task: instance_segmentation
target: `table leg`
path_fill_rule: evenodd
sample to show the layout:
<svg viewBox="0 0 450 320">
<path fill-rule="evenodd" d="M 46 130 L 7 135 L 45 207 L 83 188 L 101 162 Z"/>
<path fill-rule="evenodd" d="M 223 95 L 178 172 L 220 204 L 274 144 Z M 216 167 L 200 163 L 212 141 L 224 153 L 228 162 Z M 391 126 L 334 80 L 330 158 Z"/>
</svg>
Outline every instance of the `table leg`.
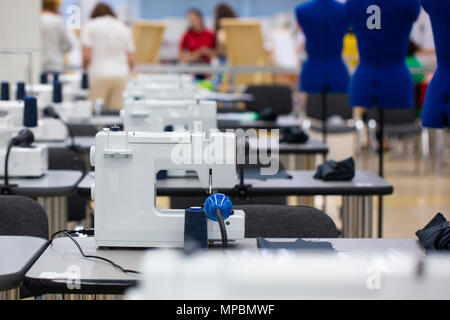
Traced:
<svg viewBox="0 0 450 320">
<path fill-rule="evenodd" d="M 307 171 L 316 169 L 316 155 L 312 154 L 302 155 L 289 154 L 288 157 L 288 166 L 289 170 L 303 170 Z M 302 205 L 311 207 L 315 207 L 314 197 L 310 196 L 306 197 L 299 197 L 298 200 L 299 205 Z"/>
<path fill-rule="evenodd" d="M 17 289 L 7 290 L 9 291 L 0 292 L 0 300 L 20 300 L 20 291 L 17 287 Z"/>
<path fill-rule="evenodd" d="M 373 199 L 369 196 L 344 196 L 342 208 L 343 212 L 342 217 L 343 221 L 342 224 L 343 228 L 342 233 L 343 238 L 373 238 Z"/>
<path fill-rule="evenodd" d="M 49 235 L 51 236 L 56 232 L 62 230 L 66 228 L 68 218 L 67 215 L 67 201 L 66 197 L 44 197 L 37 200 L 43 206 L 47 213 L 49 226 Z"/>
</svg>

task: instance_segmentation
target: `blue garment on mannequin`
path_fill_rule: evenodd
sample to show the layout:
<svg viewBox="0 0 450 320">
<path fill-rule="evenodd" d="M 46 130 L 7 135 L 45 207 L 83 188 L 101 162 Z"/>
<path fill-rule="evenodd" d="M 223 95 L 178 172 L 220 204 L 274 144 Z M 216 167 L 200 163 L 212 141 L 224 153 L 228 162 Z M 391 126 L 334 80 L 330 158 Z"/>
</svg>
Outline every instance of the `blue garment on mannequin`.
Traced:
<svg viewBox="0 0 450 320">
<path fill-rule="evenodd" d="M 424 127 L 438 128 L 449 127 L 450 117 L 450 51 L 450 1 L 446 0 L 422 0 L 423 7 L 430 16 L 432 24 L 438 63 L 438 68 L 428 88 L 422 114 L 422 121 Z"/>
<path fill-rule="evenodd" d="M 296 9 L 296 14 L 297 20 L 304 32 L 307 40 L 306 44 L 306 48 L 308 55 L 308 60 L 303 64 L 300 80 L 300 91 L 312 93 L 322 93 L 326 88 L 328 92 L 340 93 L 348 92 L 349 81 L 350 79 L 348 71 L 342 59 L 343 39 L 349 29 L 345 12 L 345 5 L 334 0 L 315 0 L 299 5 Z"/>
<path fill-rule="evenodd" d="M 417 18 L 420 12 L 420 0 L 347 0 L 346 9 L 350 23 L 357 38 L 360 57 L 360 63 L 350 83 L 350 102 L 352 106 L 372 107 L 376 104 L 378 108 L 389 109 L 395 109 L 412 108 L 414 104 L 414 86 L 412 78 L 405 61 L 409 42 L 409 37 L 413 23 Z M 366 20 L 371 16 L 367 12 L 368 6 L 377 5 L 381 8 L 381 29 L 368 29 Z"/>
</svg>

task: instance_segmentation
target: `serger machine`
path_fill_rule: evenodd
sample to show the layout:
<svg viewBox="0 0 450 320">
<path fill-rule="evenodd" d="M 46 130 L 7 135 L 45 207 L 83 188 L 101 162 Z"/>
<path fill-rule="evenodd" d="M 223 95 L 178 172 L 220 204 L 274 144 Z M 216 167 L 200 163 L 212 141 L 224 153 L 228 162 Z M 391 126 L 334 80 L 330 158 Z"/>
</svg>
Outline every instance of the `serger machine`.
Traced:
<svg viewBox="0 0 450 320">
<path fill-rule="evenodd" d="M 125 106 L 121 113 L 125 130 L 134 131 L 163 132 L 166 128 L 171 126 L 175 130 L 204 131 L 217 128 L 217 103 L 212 101 L 196 100 L 179 101 L 175 100 L 145 100 L 141 101 L 133 100 L 129 100 L 125 102 Z"/>
<path fill-rule="evenodd" d="M 66 126 L 58 119 L 48 118 L 44 116 L 44 110 L 39 108 L 39 118 L 37 127 L 29 129 L 33 132 L 36 141 L 44 142 L 49 141 L 65 141 L 68 137 L 68 131 Z M 12 130 L 18 132 L 23 127 L 24 119 L 24 113 L 25 101 L 0 101 L 0 111 L 4 116 L 8 115 L 8 127 Z M 4 122 L 5 126 L 6 122 Z"/>
<path fill-rule="evenodd" d="M 162 132 L 158 133 L 140 132 L 115 132 L 107 129 L 97 134 L 95 147 L 91 148 L 91 165 L 95 167 L 95 183 L 92 188 L 92 198 L 95 202 L 95 237 L 98 247 L 184 247 L 184 236 L 185 210 L 159 210 L 156 206 L 156 184 L 158 171 L 174 169 L 191 170 L 196 172 L 205 190 L 219 188 L 233 188 L 237 183 L 236 164 L 236 135 L 232 133 L 206 132 Z M 229 240 L 244 239 L 245 214 L 241 211 L 236 211 L 226 221 L 226 229 Z M 222 238 L 218 222 L 208 221 L 208 240 L 220 242 Z"/>
<path fill-rule="evenodd" d="M 10 178 L 29 177 L 40 177 L 44 175 L 48 168 L 48 148 L 44 146 L 31 145 L 26 147 L 15 146 L 11 148 L 8 161 L 8 175 Z M 5 163 L 8 147 L 13 139 L 19 132 L 21 128 L 12 126 L 12 116 L 6 112 L 0 110 L 0 176 L 4 178 L 5 172 Z"/>
</svg>

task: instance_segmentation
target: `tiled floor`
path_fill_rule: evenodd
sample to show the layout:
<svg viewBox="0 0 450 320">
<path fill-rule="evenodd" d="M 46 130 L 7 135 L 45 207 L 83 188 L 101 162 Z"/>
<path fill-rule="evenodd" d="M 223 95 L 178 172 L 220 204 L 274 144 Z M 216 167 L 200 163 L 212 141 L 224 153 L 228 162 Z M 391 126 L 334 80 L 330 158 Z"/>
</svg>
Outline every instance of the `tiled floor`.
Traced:
<svg viewBox="0 0 450 320">
<path fill-rule="evenodd" d="M 385 197 L 384 204 L 384 218 L 383 229 L 385 238 L 410 238 L 415 236 L 415 232 L 425 226 L 438 212 L 443 213 L 450 221 L 450 156 L 447 151 L 444 157 L 444 166 L 440 172 L 435 172 L 432 170 L 425 170 L 423 161 L 418 172 L 416 170 L 414 155 L 394 155 L 390 152 L 386 152 L 385 163 L 385 179 L 394 185 L 394 195 Z M 340 198 L 331 198 L 327 200 L 327 212 L 335 221 L 338 226 L 340 226 L 340 219 L 337 208 L 340 206 Z M 377 163 L 376 155 L 371 157 L 369 153 L 365 153 L 359 160 L 358 164 L 359 168 L 377 170 L 373 165 Z M 320 199 L 316 199 L 316 203 L 321 203 Z M 375 201 L 375 206 L 379 202 Z"/>
<path fill-rule="evenodd" d="M 423 227 L 439 212 L 443 213 L 450 220 L 450 157 L 446 157 L 446 165 L 440 173 L 424 173 L 418 174 L 414 172 L 414 165 L 412 159 L 394 159 L 388 155 L 386 162 L 386 179 L 394 185 L 395 189 L 393 196 L 387 197 L 385 201 L 385 221 L 384 225 L 385 237 L 412 237 L 417 230 Z"/>
</svg>

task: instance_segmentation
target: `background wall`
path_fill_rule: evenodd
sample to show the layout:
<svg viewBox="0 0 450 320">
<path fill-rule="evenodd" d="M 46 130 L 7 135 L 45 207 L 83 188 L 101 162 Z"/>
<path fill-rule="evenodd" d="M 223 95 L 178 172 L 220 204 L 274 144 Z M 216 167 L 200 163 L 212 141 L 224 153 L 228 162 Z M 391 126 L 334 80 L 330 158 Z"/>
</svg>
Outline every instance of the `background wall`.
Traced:
<svg viewBox="0 0 450 320">
<path fill-rule="evenodd" d="M 40 50 L 41 46 L 40 17 L 41 1 L 19 0 L 0 0 L 0 50 L 33 50 L 33 61 L 32 65 L 34 82 L 37 80 L 41 69 L 41 63 Z M 28 81 L 28 72 L 30 64 L 27 56 L 19 55 L 8 55 L 0 54 L 0 81 L 8 81 L 12 82 L 23 81 Z"/>
<path fill-rule="evenodd" d="M 297 27 L 294 16 L 294 8 L 299 4 L 307 0 L 196 0 L 101 0 L 111 5 L 114 9 L 119 17 L 126 23 L 131 24 L 136 21 L 145 20 L 155 20 L 166 23 L 166 29 L 162 46 L 160 56 L 163 61 L 171 61 L 176 59 L 178 54 L 178 46 L 180 39 L 186 28 L 186 21 L 185 16 L 188 9 L 192 7 L 199 8 L 204 14 L 207 27 L 213 28 L 214 20 L 214 9 L 217 4 L 224 2 L 232 6 L 239 16 L 245 18 L 258 19 L 262 27 L 266 45 L 269 49 L 271 45 L 271 39 L 273 32 L 281 29 L 288 30 L 292 35 L 293 42 L 295 42 L 297 37 Z M 61 10 L 62 14 L 67 17 L 67 8 L 71 5 L 75 4 L 79 6 L 81 10 L 82 22 L 86 21 L 89 17 L 93 7 L 98 1 L 96 0 L 63 0 L 64 5 Z M 80 62 L 74 62 L 74 66 Z M 72 59 L 75 61 L 80 59 Z"/>
</svg>

